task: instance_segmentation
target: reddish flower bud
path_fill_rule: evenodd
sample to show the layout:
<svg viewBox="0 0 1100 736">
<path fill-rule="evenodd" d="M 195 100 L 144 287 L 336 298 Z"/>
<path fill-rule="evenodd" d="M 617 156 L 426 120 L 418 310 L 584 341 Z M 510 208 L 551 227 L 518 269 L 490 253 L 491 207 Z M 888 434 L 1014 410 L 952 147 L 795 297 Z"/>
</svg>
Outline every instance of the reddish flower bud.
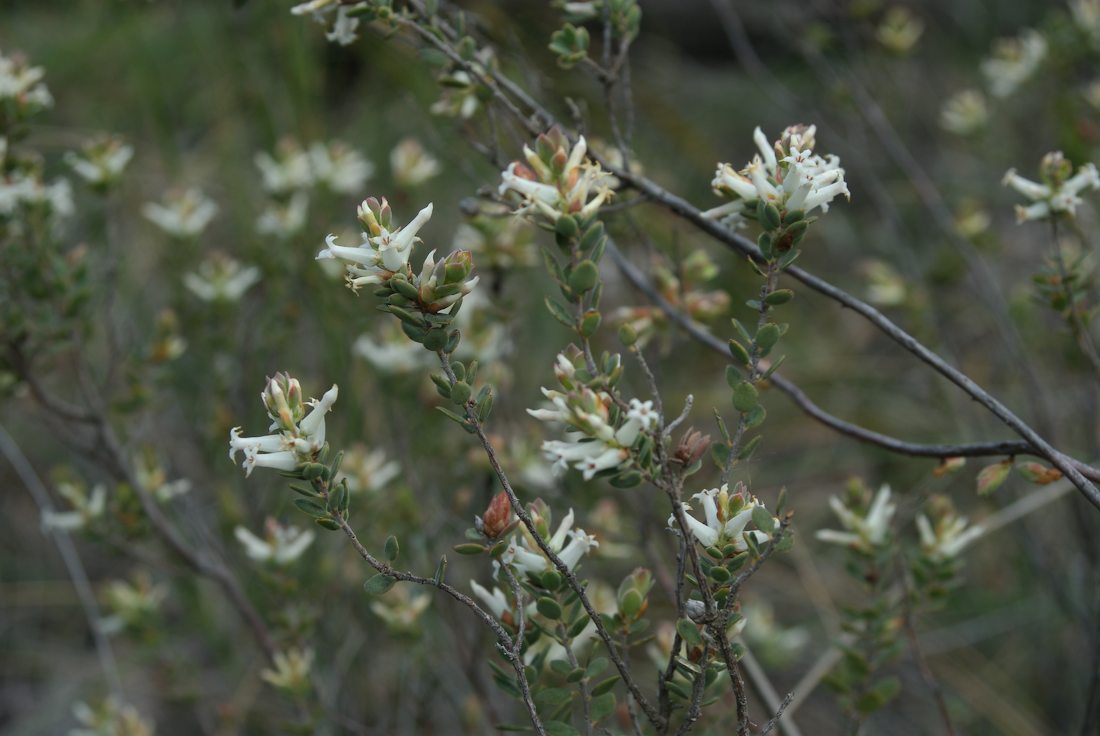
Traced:
<svg viewBox="0 0 1100 736">
<path fill-rule="evenodd" d="M 711 443 L 711 437 L 690 427 L 680 441 L 674 453 L 674 460 L 686 466 L 690 466 L 699 461 L 709 448 Z"/>
<path fill-rule="evenodd" d="M 502 491 L 493 497 L 481 519 L 480 530 L 488 539 L 497 539 L 501 537 L 513 528 L 514 524 L 513 514 L 510 500 L 507 494 Z"/>
</svg>

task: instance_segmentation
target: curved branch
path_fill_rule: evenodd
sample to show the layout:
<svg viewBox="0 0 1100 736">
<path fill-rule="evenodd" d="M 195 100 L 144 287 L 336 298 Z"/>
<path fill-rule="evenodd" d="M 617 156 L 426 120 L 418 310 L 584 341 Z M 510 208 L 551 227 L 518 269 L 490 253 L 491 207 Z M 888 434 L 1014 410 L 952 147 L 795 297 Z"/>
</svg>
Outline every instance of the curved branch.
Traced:
<svg viewBox="0 0 1100 736">
<path fill-rule="evenodd" d="M 1026 440 L 1008 440 L 954 444 L 926 444 L 910 442 L 857 425 L 835 416 L 819 407 L 797 384 L 776 372 L 769 377 L 769 382 L 793 401 L 807 415 L 845 436 L 903 455 L 934 458 L 1030 455 L 1045 457 L 1044 453 Z M 621 253 L 610 239 L 606 251 L 629 282 L 659 308 L 692 338 L 716 352 L 728 357 L 728 348 L 722 340 L 707 331 L 663 297 L 648 281 L 645 275 Z M 1076 469 L 1083 475 L 1100 482 L 1100 469 L 1070 458 Z"/>
</svg>

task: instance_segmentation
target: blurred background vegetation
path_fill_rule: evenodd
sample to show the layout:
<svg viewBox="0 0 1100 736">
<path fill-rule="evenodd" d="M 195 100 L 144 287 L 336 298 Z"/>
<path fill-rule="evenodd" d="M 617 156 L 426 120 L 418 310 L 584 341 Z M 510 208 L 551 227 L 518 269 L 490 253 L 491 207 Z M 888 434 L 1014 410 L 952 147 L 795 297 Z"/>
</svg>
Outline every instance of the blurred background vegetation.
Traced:
<svg viewBox="0 0 1100 736">
<path fill-rule="evenodd" d="M 361 591 L 366 571 L 339 535 L 323 534 L 298 562 L 285 568 L 259 564 L 232 537 L 237 524 L 259 532 L 268 516 L 304 526 L 279 478 L 260 474 L 246 481 L 224 456 L 229 426 L 258 429 L 264 421 L 257 397 L 263 376 L 289 369 L 314 396 L 336 381 L 342 394 L 328 427 L 330 442 L 382 450 L 401 473 L 355 495 L 351 520 L 368 546 L 399 533 L 405 564 L 428 575 L 495 491 L 491 474 L 465 435 L 429 407 L 438 402 L 423 370 L 357 357 L 352 344 L 384 327 L 368 294 L 354 298 L 313 260 L 326 233 L 354 230 L 354 206 L 366 195 L 388 195 L 400 223 L 433 200 L 436 216 L 421 234 L 429 248 L 449 249 L 462 222 L 462 200 L 498 183 L 498 170 L 463 141 L 477 125 L 427 113 L 439 94 L 431 59 L 405 40 L 368 32 L 350 48 L 328 44 L 321 27 L 271 1 L 5 0 L 0 9 L 0 51 L 21 51 L 45 70 L 56 105 L 32 126 L 28 143 L 45 153 L 47 170 L 65 176 L 62 156 L 99 132 L 120 133 L 137 151 L 119 189 L 105 200 L 79 187 L 66 240 L 120 255 L 118 286 L 86 308 L 97 328 L 110 319 L 122 337 L 123 355 L 113 355 L 100 330 L 59 352 L 46 382 L 64 396 L 72 392 L 71 351 L 97 367 L 119 362 L 110 401 L 135 457 L 147 452 L 171 479 L 187 478 L 192 489 L 166 507 L 186 538 L 228 561 L 282 644 L 314 647 L 319 706 L 334 733 L 493 733 L 493 724 L 522 717 L 493 684 L 483 658 L 491 642 L 457 607 L 437 595 L 420 614 L 395 594 L 389 621 Z M 705 209 L 720 203 L 709 187 L 716 161 L 747 161 L 756 124 L 774 138 L 788 123 L 817 123 L 819 150 L 840 154 L 852 194 L 813 230 L 801 264 L 873 303 L 1019 412 L 1058 447 L 1086 461 L 1097 457 L 1097 383 L 1060 317 L 1036 298 L 1032 279 L 1051 248 L 1046 227 L 1013 222 L 1014 195 L 998 183 L 1008 167 L 1032 176 L 1042 154 L 1060 148 L 1075 162 L 1100 159 L 1100 101 L 1087 88 L 1100 74 L 1099 59 L 1061 2 L 922 2 L 906 6 L 922 31 L 911 41 L 888 32 L 892 4 L 874 1 L 738 3 L 735 18 L 709 2 L 648 2 L 632 58 L 636 153 L 647 175 Z M 786 485 L 796 515 L 796 549 L 772 562 L 746 593 L 749 638 L 779 692 L 787 692 L 830 645 L 837 610 L 859 592 L 845 577 L 840 550 L 813 540 L 812 530 L 833 524 L 825 502 L 855 475 L 900 493 L 902 524 L 934 493 L 949 494 L 963 514 L 979 521 L 1028 494 L 1050 493 L 1041 509 L 983 539 L 967 554 L 963 586 L 918 622 L 927 656 L 962 733 L 1053 734 L 1076 732 L 1086 712 L 1098 625 L 1097 512 L 1075 494 L 1061 495 L 1015 476 L 989 498 L 974 492 L 979 459 L 952 475 L 933 476 L 936 463 L 857 444 L 805 417 L 785 396 L 769 391 L 764 443 L 739 476 L 768 502 Z M 143 571 L 168 594 L 150 616 L 112 637 L 126 696 L 166 734 L 287 733 L 297 716 L 294 704 L 259 680 L 265 662 L 213 585 L 197 579 L 152 539 L 124 488 L 110 485 L 110 519 L 77 535 L 79 554 L 102 601 L 109 583 Z M 508 335 L 493 335 L 499 396 L 493 420 L 523 498 L 543 497 L 561 516 L 569 506 L 604 545 L 587 565 L 593 576 L 615 582 L 637 565 L 675 558 L 662 507 L 644 487 L 626 490 L 549 475 L 537 452 L 541 429 L 523 410 L 537 405 L 554 355 L 569 338 L 541 304 L 551 286 L 536 259 L 483 272 L 487 318 L 503 320 Z M 0 734 L 57 734 L 74 725 L 70 706 L 106 694 L 89 627 L 34 501 L 6 463 L 0 463 Z M 830 413 L 917 443 L 1010 438 L 1008 430 L 863 321 L 803 289 L 790 307 L 784 371 Z M 284 240 L 255 232 L 265 198 L 253 156 L 288 136 L 303 143 L 343 139 L 376 165 L 363 193 L 313 195 L 305 227 Z M 558 69 L 545 45 L 561 17 L 547 3 L 463 2 L 480 17 L 502 66 L 568 120 L 567 96 L 582 110 L 591 137 L 609 138 L 602 94 L 591 78 Z M 728 293 L 732 315 L 743 317 L 758 282 L 742 260 L 659 209 L 642 205 L 608 225 L 635 262 L 676 272 L 685 255 L 704 249 L 718 269 L 705 288 Z M 984 84 L 979 66 L 997 38 L 1040 28 L 1050 46 L 1040 71 L 1006 99 L 989 99 L 988 123 L 965 137 L 944 129 L 940 112 L 949 96 Z M 693 392 L 693 424 L 713 432 L 712 407 L 728 408 L 723 360 L 674 330 L 660 329 L 648 348 L 672 412 Z M 51 489 L 67 477 L 90 486 L 108 479 L 33 408 L 23 385 L 7 380 L 0 417 Z M 139 214 L 168 189 L 197 185 L 218 203 L 219 213 L 196 243 L 173 241 Z M 238 303 L 204 303 L 182 285 L 182 277 L 215 249 L 259 268 L 263 277 Z M 908 653 L 890 666 L 903 681 L 903 695 L 872 720 L 868 733 L 939 733 L 930 695 Z M 440 161 L 442 173 L 414 186 L 396 182 L 390 151 L 411 136 Z M 834 697 L 823 685 L 798 710 L 804 733 L 843 733 Z M 187 348 L 176 359 L 152 364 L 149 351 L 164 331 L 168 309 Z M 1088 256 L 1100 241 L 1094 208 L 1077 215 L 1087 239 L 1065 241 Z M 607 266 L 609 306 L 645 303 Z M 488 579 L 485 564 L 452 556 L 450 580 Z M 617 350 L 613 329 L 602 330 L 596 346 Z M 630 365 L 626 379 L 640 397 L 645 384 Z M 702 489 L 718 478 L 709 464 L 697 479 Z M 717 318 L 711 328 L 729 337 L 728 319 Z"/>
</svg>

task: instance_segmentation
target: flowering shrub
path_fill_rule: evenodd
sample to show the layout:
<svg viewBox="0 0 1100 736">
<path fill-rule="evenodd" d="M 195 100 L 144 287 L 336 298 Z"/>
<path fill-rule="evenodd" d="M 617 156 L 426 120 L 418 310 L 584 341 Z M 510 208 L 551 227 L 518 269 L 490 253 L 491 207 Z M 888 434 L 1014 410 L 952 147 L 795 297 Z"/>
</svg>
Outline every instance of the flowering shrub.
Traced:
<svg viewBox="0 0 1100 736">
<path fill-rule="evenodd" d="M 1011 590 L 1063 605 L 1060 622 L 1094 638 L 1091 537 L 1100 500 L 1095 454 L 1095 210 L 1096 106 L 1097 3 L 1083 0 L 972 55 L 965 79 L 919 111 L 945 155 L 922 154 L 892 88 L 837 43 L 826 19 L 774 17 L 801 71 L 844 98 L 874 142 L 855 144 L 832 105 L 789 87 L 755 53 L 734 3 L 714 2 L 731 46 L 759 89 L 719 100 L 720 133 L 696 140 L 674 135 L 706 81 L 683 74 L 674 105 L 645 41 L 661 27 L 636 0 L 560 2 L 532 11 L 538 54 L 496 19 L 427 0 L 318 0 L 237 11 L 257 39 L 233 39 L 249 61 L 259 48 L 302 64 L 294 81 L 261 70 L 240 103 L 272 106 L 249 151 L 187 151 L 187 125 L 173 121 L 162 163 L 141 128 L 52 139 L 46 70 L 7 48 L 0 55 L 0 389 L 5 408 L 0 444 L 40 524 L 12 524 L 14 548 L 46 534 L 70 576 L 99 668 L 73 667 L 72 714 L 53 715 L 48 728 L 69 734 L 427 732 L 582 734 L 792 733 L 821 733 L 984 732 L 1036 716 L 995 707 L 1021 699 L 1004 681 L 1016 678 L 1061 710 L 1044 720 L 1088 734 L 1098 724 L 1095 660 L 1055 665 L 1083 691 L 1071 718 L 1063 692 L 1046 693 L 1051 655 L 986 642 L 1003 620 L 1024 621 Z M 852 9 L 853 44 L 902 76 L 932 40 L 921 8 Z M 1046 81 L 1067 119 L 1035 124 L 1050 147 L 1033 181 L 1001 164 L 1023 97 Z M 1028 525 L 995 555 L 980 551 L 1007 524 Z M 935 655 L 962 650 L 975 659 L 982 643 L 981 675 Z M 906 360 L 948 379 L 935 387 L 911 376 Z M 990 415 L 979 423 L 952 402 L 961 394 Z M 365 100 L 351 81 L 370 68 Z M 60 636 L 52 647 L 90 655 Z"/>
</svg>

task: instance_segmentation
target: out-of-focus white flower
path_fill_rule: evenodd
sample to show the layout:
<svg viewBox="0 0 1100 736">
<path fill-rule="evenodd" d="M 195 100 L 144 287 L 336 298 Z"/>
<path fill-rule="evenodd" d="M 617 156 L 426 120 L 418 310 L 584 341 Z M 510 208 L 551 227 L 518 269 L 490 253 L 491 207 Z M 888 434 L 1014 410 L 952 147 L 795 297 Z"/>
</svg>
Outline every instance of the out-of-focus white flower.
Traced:
<svg viewBox="0 0 1100 736">
<path fill-rule="evenodd" d="M 410 137 L 405 137 L 395 146 L 390 155 L 390 164 L 394 181 L 400 186 L 406 188 L 416 186 L 441 173 L 442 167 L 439 161 L 427 151 L 417 139 Z"/>
<path fill-rule="evenodd" d="M 1079 194 L 1088 189 L 1100 189 L 1100 176 L 1095 165 L 1091 163 L 1083 164 L 1073 174 L 1073 166 L 1059 150 L 1043 156 L 1040 166 L 1040 183 L 1019 176 L 1014 169 L 1010 169 L 1002 179 L 1002 184 L 1011 187 L 1033 202 L 1029 206 L 1016 205 L 1017 222 L 1046 219 L 1057 213 L 1064 213 L 1071 217 L 1075 215 L 1077 206 L 1083 202 Z"/>
<path fill-rule="evenodd" d="M 433 210 L 432 202 L 423 208 L 408 225 L 392 229 L 390 208 L 386 199 L 379 201 L 370 197 L 359 206 L 358 214 L 365 227 L 361 243 L 357 246 L 342 246 L 336 243 L 336 237 L 330 234 L 326 238 L 327 247 L 318 253 L 316 259 L 340 259 L 346 263 L 348 286 L 354 290 L 366 285 L 381 283 L 387 274 L 405 268 L 414 245 L 420 241 L 416 234 L 431 218 Z"/>
<path fill-rule="evenodd" d="M 389 483 L 400 475 L 401 467 L 398 462 L 387 458 L 385 451 L 380 448 L 370 449 L 360 443 L 346 449 L 341 464 L 341 475 L 333 483 L 337 484 L 342 480 L 346 481 L 349 492 L 376 492 L 381 490 Z"/>
<path fill-rule="evenodd" d="M 737 225 L 746 212 L 759 201 L 774 205 L 781 210 L 810 212 L 818 208 L 827 213 L 831 201 L 839 195 L 851 199 L 838 157 L 834 155 L 823 157 L 814 153 L 816 126 L 789 126 L 773 146 L 758 126 L 752 135 L 759 151 L 740 172 L 727 163 L 719 163 L 711 186 L 717 194 L 733 198 L 731 202 L 703 213 L 706 217 L 724 220 Z"/>
<path fill-rule="evenodd" d="M 365 332 L 353 343 L 352 350 L 354 354 L 366 360 L 377 369 L 387 374 L 404 374 L 418 372 L 435 363 L 433 354 L 424 350 L 422 345 L 409 340 L 397 323 L 390 322 L 384 327 L 377 336 Z"/>
<path fill-rule="evenodd" d="M 431 599 L 430 593 L 422 592 L 414 593 L 409 591 L 411 586 L 395 586 L 380 598 L 373 601 L 370 606 L 371 611 L 385 622 L 390 629 L 399 633 L 414 633 L 417 629 L 417 622 L 430 605 Z"/>
<path fill-rule="evenodd" d="M 80 701 L 73 706 L 73 713 L 81 727 L 69 731 L 67 736 L 154 736 L 154 728 L 151 722 L 145 720 L 136 709 L 113 698 L 108 698 L 97 705 L 92 706 Z"/>
<path fill-rule="evenodd" d="M 1070 0 L 1070 6 L 1071 14 L 1080 29 L 1087 35 L 1094 46 L 1100 49 L 1100 0 Z"/>
<path fill-rule="evenodd" d="M 313 143 L 309 149 L 309 155 L 315 180 L 325 185 L 333 192 L 343 194 L 355 194 L 361 192 L 366 182 L 374 171 L 374 166 L 361 153 L 342 141 L 334 140 L 327 143 Z"/>
<path fill-rule="evenodd" d="M 95 187 L 107 187 L 118 180 L 126 166 L 132 158 L 135 149 L 116 136 L 110 136 L 91 141 L 83 147 L 80 153 L 68 152 L 63 159 L 69 167 L 86 182 Z"/>
<path fill-rule="evenodd" d="M 995 42 L 992 56 L 981 62 L 981 69 L 987 81 L 992 95 L 999 98 L 1008 97 L 1033 75 L 1047 54 L 1047 41 L 1037 30 L 1025 29 L 1019 36 L 999 39 Z"/>
<path fill-rule="evenodd" d="M 272 423 L 270 429 L 279 432 L 260 437 L 244 437 L 240 435 L 240 427 L 231 428 L 229 458 L 234 461 L 238 450 L 244 453 L 243 466 L 248 476 L 257 465 L 284 471 L 294 471 L 300 464 L 312 461 L 325 444 L 325 416 L 332 407 L 338 397 L 338 388 L 335 384 L 318 400 L 303 401 L 300 383 L 288 374 L 277 374 L 268 383 L 261 397 Z M 305 409 L 307 405 L 311 408 L 308 415 Z"/>
<path fill-rule="evenodd" d="M 158 461 L 155 455 L 149 451 L 141 454 L 135 459 L 134 466 L 135 475 L 141 486 L 154 496 L 159 502 L 164 503 L 191 490 L 192 485 L 190 480 L 182 478 L 169 482 L 166 470 Z"/>
<path fill-rule="evenodd" d="M 865 512 L 847 506 L 836 496 L 830 497 L 829 504 L 846 531 L 823 529 L 817 531 L 815 536 L 822 541 L 839 544 L 867 553 L 872 553 L 886 542 L 890 529 L 890 524 L 897 505 L 890 503 L 891 492 L 888 485 L 883 485 Z"/>
<path fill-rule="evenodd" d="M 264 189 L 272 194 L 281 195 L 311 187 L 315 181 L 309 153 L 294 139 L 284 138 L 277 144 L 274 155 L 266 152 L 260 152 L 255 155 L 254 161 L 261 174 Z"/>
<path fill-rule="evenodd" d="M 877 260 L 865 262 L 863 268 L 867 278 L 867 300 L 878 307 L 895 307 L 904 303 L 909 295 L 905 279 L 891 266 L 885 262 Z"/>
<path fill-rule="evenodd" d="M 453 237 L 453 244 L 456 249 L 470 250 L 475 256 L 480 267 L 484 269 L 492 267 L 504 269 L 525 266 L 535 266 L 538 261 L 538 254 L 531 237 L 531 229 L 527 222 L 519 218 L 480 217 L 474 219 L 472 223 L 463 223 L 458 226 Z"/>
<path fill-rule="evenodd" d="M 737 552 L 745 551 L 749 547 L 743 536 L 750 533 L 756 542 L 762 543 L 770 540 L 770 535 L 758 530 L 745 531 L 752 519 L 753 508 L 763 505 L 756 497 L 749 495 L 743 484 L 738 483 L 731 494 L 727 485 L 702 491 L 692 496 L 703 505 L 706 524 L 687 513 L 692 508 L 686 504 L 681 503 L 690 532 L 700 544 L 706 547 L 716 546 L 720 548 L 732 544 Z M 678 531 L 679 526 L 675 513 L 668 517 L 668 527 Z"/>
<path fill-rule="evenodd" d="M 975 200 L 963 200 L 955 214 L 955 223 L 959 233 L 968 238 L 975 238 L 987 231 L 992 223 L 992 215 Z"/>
<path fill-rule="evenodd" d="M 199 265 L 197 271 L 184 274 L 183 283 L 198 298 L 207 302 L 238 302 L 246 291 L 261 279 L 260 269 L 255 266 L 244 266 L 237 260 L 219 251 L 212 251 Z"/>
<path fill-rule="evenodd" d="M 242 545 L 247 556 L 258 563 L 270 562 L 280 566 L 288 565 L 298 560 L 314 541 L 315 535 L 311 530 L 303 530 L 294 526 L 280 524 L 276 519 L 269 517 L 264 524 L 264 538 L 259 537 L 243 526 L 237 526 L 234 531 L 235 536 Z"/>
<path fill-rule="evenodd" d="M 1083 94 L 1086 101 L 1096 110 L 1100 112 L 1100 79 L 1095 79 L 1086 85 L 1083 90 Z"/>
<path fill-rule="evenodd" d="M 876 29 L 875 34 L 877 40 L 887 49 L 898 54 L 908 53 L 917 43 L 924 31 L 924 22 L 903 6 L 893 6 L 886 14 L 883 20 Z"/>
<path fill-rule="evenodd" d="M 96 484 L 89 494 L 82 485 L 68 482 L 58 483 L 57 491 L 68 503 L 72 510 L 62 512 L 44 511 L 42 515 L 42 523 L 45 528 L 66 531 L 75 531 L 83 528 L 96 519 L 102 516 L 106 510 L 107 490 L 103 484 Z"/>
<path fill-rule="evenodd" d="M 108 634 L 120 631 L 129 626 L 137 626 L 156 615 L 167 596 L 167 590 L 161 585 L 154 583 L 147 573 L 141 571 L 134 576 L 133 583 L 121 580 L 113 581 L 103 588 L 103 602 L 112 615 L 100 622 L 100 629 Z"/>
<path fill-rule="evenodd" d="M 11 216 L 20 207 L 47 207 L 52 220 L 52 224 L 57 225 L 61 219 L 70 217 L 74 211 L 71 186 L 67 180 L 60 178 L 48 184 L 36 173 L 16 171 L 6 176 L 0 174 L 0 216 Z"/>
<path fill-rule="evenodd" d="M 540 215 L 555 223 L 565 213 L 582 219 L 594 215 L 605 202 L 613 196 L 612 178 L 598 163 L 587 158 L 587 142 L 582 135 L 569 150 L 568 142 L 559 129 L 555 128 L 548 133 L 539 136 L 534 149 L 525 145 L 523 151 L 526 163 L 515 161 L 503 172 L 498 192 L 502 196 L 511 193 L 518 195 L 522 203 L 515 213 Z"/>
<path fill-rule="evenodd" d="M 967 89 L 959 92 L 947 99 L 941 109 L 939 120 L 941 127 L 953 133 L 964 136 L 969 135 L 984 127 L 988 123 L 989 113 L 985 98 L 981 92 L 971 89 Z"/>
<path fill-rule="evenodd" d="M 0 52 L 0 101 L 12 101 L 21 115 L 28 115 L 38 110 L 52 106 L 53 100 L 46 86 L 42 81 L 46 72 L 40 67 L 31 66 L 22 55 L 5 56 Z"/>
<path fill-rule="evenodd" d="M 744 629 L 744 637 L 761 659 L 776 666 L 787 663 L 801 651 L 811 640 L 810 632 L 804 627 L 800 626 L 783 627 L 777 622 L 773 608 L 765 599 L 753 598 L 745 603 L 742 610 L 743 619 L 752 623 Z"/>
<path fill-rule="evenodd" d="M 218 212 L 218 205 L 197 188 L 191 188 L 181 191 L 169 192 L 160 203 L 146 203 L 141 210 L 146 217 L 168 235 L 179 238 L 195 238 L 203 232 Z"/>
<path fill-rule="evenodd" d="M 344 4 L 336 0 L 311 0 L 291 7 L 291 13 L 295 15 L 302 15 L 311 14 L 317 22 L 323 24 L 327 23 L 329 15 L 335 14 L 332 29 L 326 32 L 326 38 L 330 41 L 345 46 L 352 44 L 358 37 L 357 30 L 361 22 L 353 13 L 368 6 L 367 1 L 354 4 Z"/>
<path fill-rule="evenodd" d="M 919 534 L 922 553 L 931 560 L 938 562 L 946 562 L 954 559 L 970 544 L 984 534 L 984 528 L 980 525 L 970 525 L 966 518 L 957 515 L 949 499 L 942 497 L 933 497 L 929 504 L 935 521 L 931 521 L 923 514 L 917 515 L 916 522 Z"/>
<path fill-rule="evenodd" d="M 297 191 L 283 201 L 270 201 L 256 220 L 256 230 L 259 234 L 272 236 L 281 239 L 286 239 L 300 232 L 305 225 L 308 212 L 309 197 L 305 191 Z"/>
<path fill-rule="evenodd" d="M 261 678 L 274 687 L 294 693 L 301 693 L 307 691 L 310 686 L 309 674 L 314 660 L 314 653 L 312 649 L 306 648 L 291 648 L 284 651 L 278 652 L 274 655 L 273 667 L 265 669 L 261 672 Z"/>
</svg>

